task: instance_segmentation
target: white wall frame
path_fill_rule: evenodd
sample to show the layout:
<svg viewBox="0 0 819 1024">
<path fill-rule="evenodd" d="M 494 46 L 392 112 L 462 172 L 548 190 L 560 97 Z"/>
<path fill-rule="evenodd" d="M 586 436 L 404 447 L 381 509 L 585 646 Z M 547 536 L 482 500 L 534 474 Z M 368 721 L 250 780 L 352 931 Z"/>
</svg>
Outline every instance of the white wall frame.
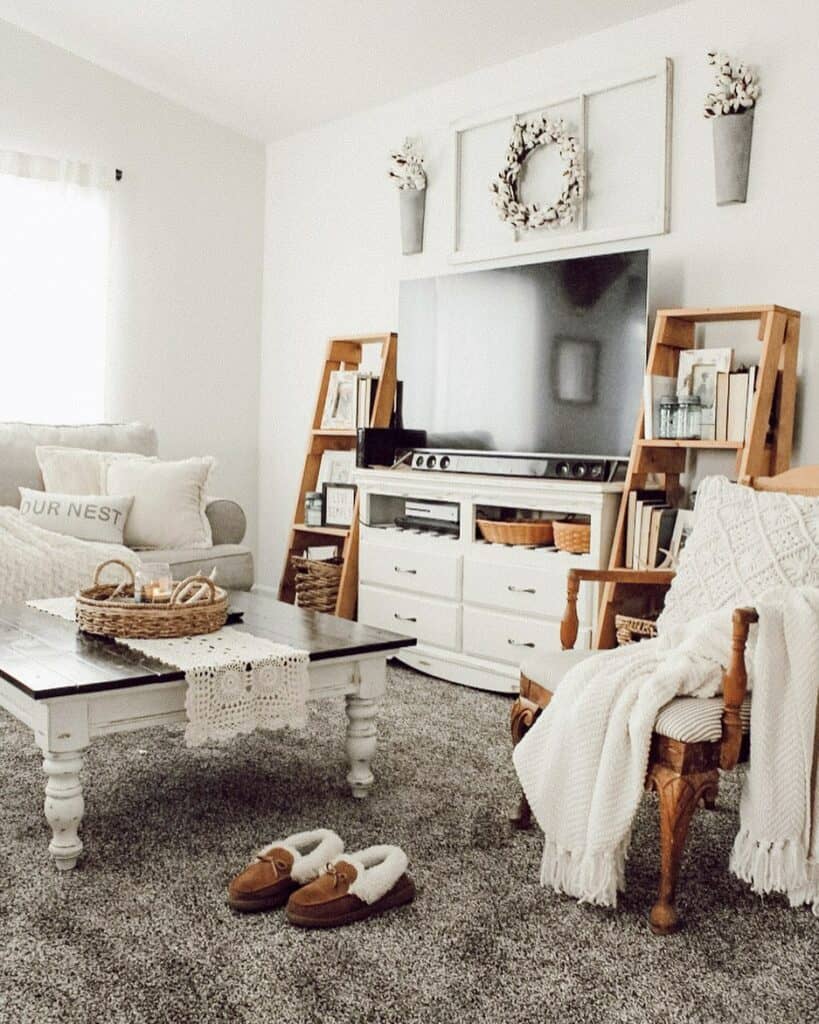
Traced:
<svg viewBox="0 0 819 1024">
<path fill-rule="evenodd" d="M 455 264 L 486 261 L 600 243 L 614 242 L 666 233 L 670 227 L 670 189 L 673 63 L 668 57 L 641 68 L 586 84 L 570 93 L 550 98 L 533 98 L 465 118 L 452 124 L 452 250 L 448 261 Z M 589 151 L 593 153 L 594 139 L 589 139 L 589 100 L 628 86 L 642 85 L 651 90 L 651 124 L 646 127 L 660 137 L 659 158 L 651 172 L 657 191 L 657 201 L 647 215 L 636 221 L 612 224 L 594 228 L 587 225 L 588 183 L 578 210 L 576 224 L 568 230 L 541 228 L 519 233 L 508 225 L 508 242 L 471 248 L 462 243 L 462 159 L 463 139 L 467 132 L 499 122 L 508 122 L 510 130 L 513 118 L 529 112 L 546 110 L 570 103 L 578 105 L 578 133 L 582 149 L 584 170 L 589 166 Z M 497 218 L 489 191 L 490 177 L 486 183 L 486 213 L 488 218 Z M 502 165 L 504 152 L 499 148 L 496 173 Z"/>
</svg>

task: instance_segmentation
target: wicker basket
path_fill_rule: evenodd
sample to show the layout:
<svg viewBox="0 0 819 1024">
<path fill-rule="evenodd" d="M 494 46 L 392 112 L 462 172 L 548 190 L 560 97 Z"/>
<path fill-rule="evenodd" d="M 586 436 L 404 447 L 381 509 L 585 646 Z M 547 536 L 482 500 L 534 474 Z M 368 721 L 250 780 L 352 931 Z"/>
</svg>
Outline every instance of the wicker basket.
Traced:
<svg viewBox="0 0 819 1024">
<path fill-rule="evenodd" d="M 291 562 L 295 575 L 296 604 L 301 608 L 323 612 L 335 613 L 343 565 L 343 560 L 339 558 L 324 561 L 309 559 L 303 556 L 291 556 Z"/>
<path fill-rule="evenodd" d="M 134 574 L 130 566 L 120 560 L 112 559 L 97 566 L 91 587 L 80 590 L 76 597 L 76 619 L 80 629 L 87 633 L 110 637 L 159 639 L 198 635 L 213 632 L 221 628 L 227 620 L 228 594 L 205 576 L 192 576 L 176 584 L 168 600 L 149 603 L 137 603 L 134 599 Z M 120 565 L 127 573 L 131 581 L 124 584 L 100 583 L 101 572 L 109 565 Z"/>
<path fill-rule="evenodd" d="M 478 519 L 477 525 L 483 538 L 490 542 L 511 545 L 534 546 L 548 546 L 554 544 L 554 535 L 553 524 L 551 520 L 537 520 L 502 522 L 492 520 Z"/>
<path fill-rule="evenodd" d="M 591 544 L 591 527 L 589 523 L 582 523 L 571 521 L 554 521 L 554 536 L 555 546 L 560 550 L 575 554 L 589 553 Z"/>
<path fill-rule="evenodd" d="M 638 642 L 643 639 L 652 638 L 657 636 L 656 617 L 640 617 L 622 614 L 615 614 L 616 637 L 618 646 L 624 646 Z"/>
</svg>

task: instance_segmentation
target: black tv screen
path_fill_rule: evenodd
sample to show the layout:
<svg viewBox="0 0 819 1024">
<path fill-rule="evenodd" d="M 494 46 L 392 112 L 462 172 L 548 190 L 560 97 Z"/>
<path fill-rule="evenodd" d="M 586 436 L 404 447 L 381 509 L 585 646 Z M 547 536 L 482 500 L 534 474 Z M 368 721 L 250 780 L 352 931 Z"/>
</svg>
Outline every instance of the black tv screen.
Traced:
<svg viewBox="0 0 819 1024">
<path fill-rule="evenodd" d="M 404 387 L 403 419 L 406 427 L 427 429 L 429 447 L 571 455 L 628 456 L 641 396 L 647 341 L 648 252 L 640 251 L 545 262 L 400 282 L 398 368 Z"/>
</svg>

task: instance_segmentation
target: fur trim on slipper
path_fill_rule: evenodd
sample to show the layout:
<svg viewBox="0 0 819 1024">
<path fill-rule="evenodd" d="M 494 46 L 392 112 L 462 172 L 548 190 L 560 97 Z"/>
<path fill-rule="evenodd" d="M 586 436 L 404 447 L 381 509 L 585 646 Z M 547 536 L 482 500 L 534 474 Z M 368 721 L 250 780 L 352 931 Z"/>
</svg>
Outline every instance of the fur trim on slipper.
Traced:
<svg viewBox="0 0 819 1024">
<path fill-rule="evenodd" d="M 408 865 L 408 857 L 400 847 L 391 845 L 379 845 L 333 858 L 332 863 L 342 860 L 356 867 L 357 876 L 347 891 L 367 904 L 373 904 L 383 897 L 396 883 L 406 870 Z"/>
<path fill-rule="evenodd" d="M 344 851 L 344 841 L 331 829 L 317 829 L 291 835 L 282 840 L 274 842 L 259 852 L 258 857 L 278 848 L 286 850 L 293 856 L 293 864 L 289 876 L 298 884 L 303 885 L 317 878 L 327 863 L 338 857 Z M 311 850 L 305 854 L 301 850 Z"/>
</svg>

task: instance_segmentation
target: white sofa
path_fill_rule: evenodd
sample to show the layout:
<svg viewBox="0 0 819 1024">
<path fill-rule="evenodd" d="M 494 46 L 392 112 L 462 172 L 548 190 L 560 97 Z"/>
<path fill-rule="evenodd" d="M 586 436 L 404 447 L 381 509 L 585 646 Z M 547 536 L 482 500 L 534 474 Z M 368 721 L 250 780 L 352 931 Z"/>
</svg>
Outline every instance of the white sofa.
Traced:
<svg viewBox="0 0 819 1024">
<path fill-rule="evenodd" d="M 132 452 L 149 456 L 158 454 L 157 436 L 153 429 L 137 423 L 123 424 L 97 424 L 70 426 L 15 423 L 0 423 L 0 505 L 19 507 L 19 486 L 43 490 L 43 482 L 35 452 L 37 445 L 55 445 L 115 452 Z M 229 589 L 250 590 L 254 580 L 253 558 L 250 549 L 242 544 L 246 529 L 246 516 L 238 503 L 224 499 L 211 499 L 206 509 L 213 536 L 213 547 L 209 549 L 180 549 L 151 551 L 151 560 L 169 562 L 175 579 L 180 579 L 197 571 L 208 573 L 215 567 L 219 584 Z"/>
</svg>

